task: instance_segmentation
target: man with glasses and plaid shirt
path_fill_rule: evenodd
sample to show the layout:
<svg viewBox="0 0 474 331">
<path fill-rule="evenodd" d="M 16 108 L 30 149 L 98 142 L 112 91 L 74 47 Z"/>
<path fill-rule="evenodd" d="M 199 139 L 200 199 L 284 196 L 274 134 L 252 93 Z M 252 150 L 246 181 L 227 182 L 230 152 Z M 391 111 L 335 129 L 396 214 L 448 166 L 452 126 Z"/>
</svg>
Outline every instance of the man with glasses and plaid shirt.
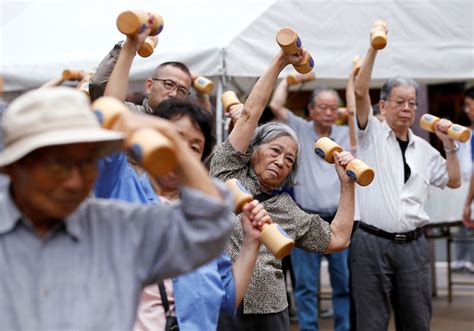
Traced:
<svg viewBox="0 0 474 331">
<path fill-rule="evenodd" d="M 446 159 L 426 141 L 412 133 L 410 128 L 415 120 L 419 86 L 413 79 L 398 77 L 387 80 L 381 88 L 379 106 L 386 119 L 382 123 L 373 116 L 369 91 L 372 72 L 377 50 L 370 46 L 361 68 L 355 85 L 358 151 L 358 157 L 372 166 L 377 174 L 370 186 L 358 189 L 360 216 L 361 221 L 351 241 L 351 257 L 352 293 L 356 316 L 356 330 L 387 330 L 392 308 L 395 314 L 396 330 L 430 330 L 431 313 L 431 279 L 429 249 L 422 227 L 430 220 L 423 207 L 428 194 L 429 185 L 454 188 L 460 186 L 460 168 L 456 153 L 458 147 L 449 136 L 443 133 L 452 123 L 447 120 L 441 119 L 436 126 L 436 135 L 442 140 L 446 154 Z"/>
<path fill-rule="evenodd" d="M 190 96 L 192 83 L 195 76 L 186 65 L 180 62 L 166 62 L 159 65 L 148 78 L 145 83 L 145 87 L 146 97 L 141 105 L 136 105 L 129 102 L 125 102 L 127 95 L 129 74 L 130 68 L 139 48 L 148 34 L 146 32 L 148 29 L 138 37 L 127 37 L 125 42 L 119 42 L 101 62 L 91 79 L 89 87 L 89 93 L 92 101 L 102 96 L 107 86 L 108 94 L 124 101 L 129 109 L 142 112 L 149 114 L 153 114 L 153 109 L 157 108 L 163 100 L 174 97 L 180 99 L 186 99 Z M 211 111 L 211 105 L 208 96 L 200 93 L 197 90 L 195 95 L 197 104 L 206 110 Z"/>
</svg>

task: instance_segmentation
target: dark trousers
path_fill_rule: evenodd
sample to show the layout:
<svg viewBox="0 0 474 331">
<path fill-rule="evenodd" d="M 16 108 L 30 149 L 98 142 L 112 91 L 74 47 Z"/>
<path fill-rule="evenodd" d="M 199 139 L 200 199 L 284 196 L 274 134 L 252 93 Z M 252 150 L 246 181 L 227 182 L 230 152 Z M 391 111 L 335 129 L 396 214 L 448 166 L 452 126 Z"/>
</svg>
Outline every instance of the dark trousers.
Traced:
<svg viewBox="0 0 474 331">
<path fill-rule="evenodd" d="M 382 238 L 358 229 L 354 234 L 351 243 L 350 253 L 352 292 L 353 301 L 356 315 L 356 330 L 387 331 L 390 317 L 390 307 L 394 309 L 396 330 L 415 330 L 419 331 L 430 330 L 430 323 L 432 314 L 431 295 L 431 280 L 429 252 L 427 239 L 424 235 L 408 243 L 400 244 L 388 239 Z"/>
<path fill-rule="evenodd" d="M 218 331 L 290 331 L 290 322 L 288 309 L 283 310 L 282 312 L 270 314 L 243 314 L 242 307 L 241 304 L 236 315 L 232 316 L 224 314 L 221 314 L 219 318 Z"/>
</svg>

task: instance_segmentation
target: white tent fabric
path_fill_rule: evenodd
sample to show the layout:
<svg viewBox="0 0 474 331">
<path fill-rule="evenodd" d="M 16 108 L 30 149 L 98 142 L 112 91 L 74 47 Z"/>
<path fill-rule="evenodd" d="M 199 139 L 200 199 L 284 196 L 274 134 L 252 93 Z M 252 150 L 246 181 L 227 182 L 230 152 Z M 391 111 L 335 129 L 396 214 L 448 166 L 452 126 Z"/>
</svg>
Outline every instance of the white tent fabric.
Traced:
<svg viewBox="0 0 474 331">
<path fill-rule="evenodd" d="M 127 9 L 148 9 L 160 12 L 165 20 L 165 27 L 155 54 L 149 58 L 136 60 L 132 69 L 131 80 L 142 81 L 158 63 L 169 60 L 182 61 L 198 73 L 217 79 L 223 76 L 236 77 L 236 81 L 247 88 L 262 72 L 278 49 L 274 38 L 280 27 L 291 26 L 297 30 L 306 48 L 310 50 L 315 60 L 316 82 L 340 88 L 345 84 L 354 54 L 364 55 L 368 45 L 369 33 L 373 20 L 385 19 L 389 26 L 388 46 L 379 55 L 373 74 L 375 86 L 393 75 L 411 76 L 425 83 L 474 80 L 474 0 L 388 0 L 384 1 L 366 0 L 258 0 L 235 0 L 219 1 L 215 0 L 107 1 L 16 1 L 2 0 L 1 5 L 0 74 L 5 78 L 5 90 L 10 91 L 27 89 L 58 76 L 64 68 L 90 69 L 98 64 L 115 42 L 124 38 L 115 28 L 115 19 L 120 12 Z"/>
</svg>

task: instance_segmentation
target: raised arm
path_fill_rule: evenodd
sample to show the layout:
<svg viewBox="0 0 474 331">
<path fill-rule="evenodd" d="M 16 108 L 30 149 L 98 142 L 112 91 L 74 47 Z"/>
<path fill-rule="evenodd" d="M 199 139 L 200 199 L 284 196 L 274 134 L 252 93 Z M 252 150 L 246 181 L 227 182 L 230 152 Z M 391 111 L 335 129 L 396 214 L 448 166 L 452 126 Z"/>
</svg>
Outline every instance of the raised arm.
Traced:
<svg viewBox="0 0 474 331">
<path fill-rule="evenodd" d="M 287 113 L 289 110 L 285 108 L 285 104 L 287 99 L 289 86 L 286 79 L 282 79 L 276 88 L 273 95 L 269 105 L 271 110 L 273 114 L 277 120 L 286 122 L 288 118 L 288 114 Z"/>
<path fill-rule="evenodd" d="M 331 229 L 331 239 L 324 253 L 330 253 L 340 251 L 348 247 L 350 243 L 350 238 L 354 221 L 355 205 L 355 186 L 354 181 L 347 174 L 344 167 L 351 161 L 353 160 L 353 156 L 347 152 L 338 153 L 334 152 L 336 169 L 340 182 L 340 194 L 339 205 L 335 216 L 330 225 Z"/>
<path fill-rule="evenodd" d="M 236 294 L 235 299 L 235 307 L 239 306 L 250 283 L 252 275 L 259 251 L 260 245 L 259 237 L 261 233 L 259 229 L 265 223 L 271 223 L 271 220 L 267 212 L 262 205 L 256 200 L 253 201 L 244 206 L 241 218 L 242 226 L 244 234 L 240 253 L 235 262 L 232 269 L 235 285 L 235 290 Z"/>
<path fill-rule="evenodd" d="M 129 135 L 139 129 L 148 128 L 155 129 L 167 137 L 172 142 L 175 147 L 175 152 L 177 163 L 176 173 L 181 179 L 183 185 L 200 191 L 218 200 L 222 199 L 221 195 L 208 174 L 206 169 L 199 159 L 196 158 L 189 147 L 178 133 L 168 121 L 154 116 L 130 112 L 125 112 L 120 114 L 112 129 L 125 133 Z"/>
<path fill-rule="evenodd" d="M 354 88 L 355 88 L 355 83 L 358 71 L 360 68 L 360 63 L 354 61 L 348 80 L 346 88 L 346 106 L 348 117 L 349 136 L 351 153 L 355 154 L 357 149 L 357 141 L 355 129 L 354 119 L 354 115 L 356 111 L 356 104 Z"/>
<path fill-rule="evenodd" d="M 125 101 L 127 95 L 129 74 L 132 63 L 138 51 L 151 31 L 149 27 L 137 36 L 127 36 L 118 57 L 117 62 L 114 67 L 105 89 L 104 95 L 114 97 L 123 102 Z"/>
<path fill-rule="evenodd" d="M 304 57 L 304 52 L 292 55 L 286 55 L 281 51 L 279 51 L 272 61 L 268 68 L 259 79 L 252 90 L 244 105 L 244 108 L 236 124 L 229 137 L 230 142 L 234 148 L 242 153 L 246 152 L 263 111 L 269 100 L 272 89 L 280 72 L 290 63 L 298 63 L 302 61 Z"/>
<path fill-rule="evenodd" d="M 355 97 L 356 117 L 358 124 L 359 128 L 364 129 L 367 125 L 369 113 L 371 108 L 371 102 L 369 92 L 371 80 L 372 72 L 377 52 L 371 45 L 364 59 L 355 84 Z"/>
<path fill-rule="evenodd" d="M 61 75 L 61 77 L 57 78 L 55 78 L 45 83 L 39 87 L 40 89 L 45 88 L 60 86 L 64 81 L 64 80 Z"/>
</svg>

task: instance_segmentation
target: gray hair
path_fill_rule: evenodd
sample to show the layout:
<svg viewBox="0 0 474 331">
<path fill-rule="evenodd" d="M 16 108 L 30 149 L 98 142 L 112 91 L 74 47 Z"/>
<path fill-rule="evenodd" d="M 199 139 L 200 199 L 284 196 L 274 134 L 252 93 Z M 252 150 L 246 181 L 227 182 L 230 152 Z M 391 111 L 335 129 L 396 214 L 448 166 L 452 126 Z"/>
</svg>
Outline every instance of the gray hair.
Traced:
<svg viewBox="0 0 474 331">
<path fill-rule="evenodd" d="M 294 130 L 287 125 L 281 122 L 270 122 L 265 124 L 258 127 L 255 132 L 250 143 L 253 153 L 254 153 L 264 144 L 270 143 L 272 141 L 280 137 L 285 136 L 290 138 L 296 143 L 297 147 L 294 164 L 290 173 L 281 184 L 282 188 L 290 187 L 295 185 L 295 180 L 298 167 L 299 148 L 299 144 L 298 139 Z"/>
<path fill-rule="evenodd" d="M 337 99 L 339 105 L 341 101 L 339 95 L 336 90 L 333 89 L 326 86 L 318 86 L 320 87 L 316 87 L 312 92 L 310 100 L 307 106 L 311 108 L 315 106 L 316 100 L 316 99 L 321 93 L 326 92 L 332 93 Z"/>
<path fill-rule="evenodd" d="M 380 95 L 380 99 L 383 100 L 388 100 L 389 96 L 390 96 L 393 89 L 393 88 L 401 86 L 412 87 L 414 88 L 416 93 L 416 97 L 418 97 L 419 93 L 420 86 L 419 85 L 414 79 L 408 77 L 404 77 L 396 76 L 398 77 L 391 78 L 384 83 L 381 89 Z"/>
</svg>

